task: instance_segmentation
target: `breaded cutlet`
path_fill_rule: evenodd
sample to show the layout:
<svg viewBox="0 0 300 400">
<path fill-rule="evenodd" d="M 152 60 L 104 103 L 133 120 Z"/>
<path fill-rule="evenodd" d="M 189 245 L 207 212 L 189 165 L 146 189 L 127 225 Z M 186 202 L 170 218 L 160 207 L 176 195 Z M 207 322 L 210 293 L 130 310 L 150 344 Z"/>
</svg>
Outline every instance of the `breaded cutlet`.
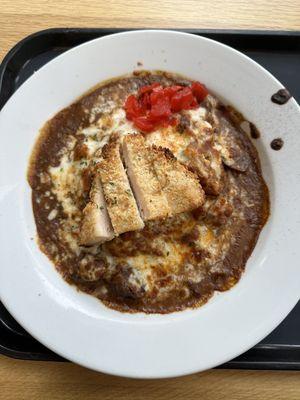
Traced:
<svg viewBox="0 0 300 400">
<path fill-rule="evenodd" d="M 110 240 L 114 237 L 114 233 L 111 224 L 107 210 L 101 184 L 99 177 L 95 176 L 92 185 L 90 192 L 90 200 L 84 208 L 80 233 L 80 244 L 83 245 L 89 246 L 100 243 Z"/>
<path fill-rule="evenodd" d="M 166 196 L 161 189 L 161 184 L 157 177 L 152 164 L 151 152 L 151 148 L 147 147 L 144 139 L 142 135 L 137 134 L 135 135 L 128 135 L 124 137 L 122 145 L 123 156 L 127 170 L 128 176 L 143 219 L 146 221 L 169 216 L 170 211 Z"/>
<path fill-rule="evenodd" d="M 144 227 L 144 223 L 141 217 L 124 168 L 120 154 L 120 145 L 118 141 L 114 140 L 104 146 L 102 150 L 102 159 L 97 166 L 97 173 L 100 177 L 108 212 L 115 234 L 118 235 L 122 233 L 141 229 Z"/>
</svg>

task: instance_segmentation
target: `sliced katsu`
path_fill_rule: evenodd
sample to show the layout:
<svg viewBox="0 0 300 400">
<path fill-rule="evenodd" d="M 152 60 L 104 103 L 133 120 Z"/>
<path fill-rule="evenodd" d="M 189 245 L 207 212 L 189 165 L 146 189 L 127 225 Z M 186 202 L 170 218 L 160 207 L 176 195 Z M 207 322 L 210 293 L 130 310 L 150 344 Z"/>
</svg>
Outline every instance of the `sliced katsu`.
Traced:
<svg viewBox="0 0 300 400">
<path fill-rule="evenodd" d="M 109 217 L 107 210 L 102 188 L 100 178 L 96 175 L 94 178 L 90 192 L 90 200 L 85 207 L 83 211 L 83 215 L 80 233 L 80 244 L 82 245 L 89 246 L 100 243 L 110 240 L 114 237 L 114 233 Z"/>
<path fill-rule="evenodd" d="M 97 167 L 97 173 L 100 177 L 106 202 L 108 212 L 115 234 L 118 235 L 130 231 L 138 230 L 144 228 L 144 223 L 141 217 L 134 197 L 121 159 L 120 150 L 120 146 L 119 141 L 115 140 L 105 145 L 102 150 L 102 159 Z"/>
<path fill-rule="evenodd" d="M 123 155 L 129 179 L 143 219 L 145 221 L 168 217 L 171 213 L 166 196 L 163 192 L 161 183 L 158 178 L 153 167 L 153 161 L 151 155 L 151 148 L 146 146 L 145 141 L 142 135 L 138 134 L 136 135 L 128 135 L 124 137 L 122 145 Z"/>
<path fill-rule="evenodd" d="M 195 173 L 189 171 L 187 167 L 180 163 L 169 149 L 152 146 L 150 153 L 155 171 L 167 200 L 171 215 L 172 216 L 182 212 L 190 211 L 201 206 L 204 202 L 205 197 L 204 192 Z"/>
</svg>

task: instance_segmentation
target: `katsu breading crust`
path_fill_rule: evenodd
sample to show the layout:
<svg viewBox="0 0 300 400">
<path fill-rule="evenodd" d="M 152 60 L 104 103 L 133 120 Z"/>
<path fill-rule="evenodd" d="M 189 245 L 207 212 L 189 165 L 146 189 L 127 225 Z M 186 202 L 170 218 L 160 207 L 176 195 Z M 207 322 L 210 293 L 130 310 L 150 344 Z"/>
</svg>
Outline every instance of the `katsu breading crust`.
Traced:
<svg viewBox="0 0 300 400">
<path fill-rule="evenodd" d="M 168 203 L 172 216 L 182 212 L 186 212 L 199 207 L 204 203 L 205 197 L 204 192 L 199 182 L 197 175 L 189 170 L 175 158 L 172 152 L 168 149 L 160 147 L 152 146 L 150 153 L 153 161 L 153 165 L 157 176 L 162 186 L 162 189 L 167 198 Z"/>
<path fill-rule="evenodd" d="M 139 213 L 138 208 L 129 183 L 120 155 L 120 144 L 116 141 L 112 141 L 104 146 L 102 150 L 102 161 L 97 166 L 97 173 L 101 179 L 104 195 L 106 202 L 108 211 L 115 234 L 118 235 L 125 232 L 142 229 L 144 225 Z"/>
<path fill-rule="evenodd" d="M 145 221 L 152 220 L 158 218 L 164 218 L 170 215 L 171 211 L 168 205 L 167 199 L 161 188 L 161 184 L 157 177 L 153 166 L 151 154 L 151 149 L 145 145 L 145 141 L 142 135 L 137 134 L 135 135 L 128 135 L 124 137 L 122 146 L 123 150 L 123 155 L 128 175 L 133 191 L 138 203 L 142 216 Z"/>
<path fill-rule="evenodd" d="M 87 204 L 83 211 L 83 215 L 80 233 L 80 244 L 88 246 L 104 242 L 112 239 L 114 236 L 113 230 L 111 225 L 106 207 L 103 193 L 101 185 L 100 179 L 96 176 L 93 181 L 92 186 L 90 193 L 90 200 Z"/>
</svg>

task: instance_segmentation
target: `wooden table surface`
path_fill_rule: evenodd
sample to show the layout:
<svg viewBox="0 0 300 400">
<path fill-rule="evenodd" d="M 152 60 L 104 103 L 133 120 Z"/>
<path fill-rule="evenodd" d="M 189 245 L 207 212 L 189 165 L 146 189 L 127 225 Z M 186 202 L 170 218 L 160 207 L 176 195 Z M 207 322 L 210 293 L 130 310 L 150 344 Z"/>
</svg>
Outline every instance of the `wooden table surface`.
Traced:
<svg viewBox="0 0 300 400">
<path fill-rule="evenodd" d="M 0 0 L 0 60 L 15 43 L 30 33 L 51 27 L 148 27 L 193 28 L 230 28 L 292 30 L 300 30 L 300 0 L 178 0 L 79 0 Z M 300 372 L 265 371 L 214 370 L 180 378 L 165 380 L 136 380 L 119 378 L 97 373 L 70 363 L 32 362 L 14 360 L 1 356 L 0 361 L 0 399 L 7 400 L 29 399 L 33 400 L 88 399 L 145 399 L 216 399 L 231 400 L 250 399 L 273 400 L 277 399 L 300 400 Z"/>
</svg>

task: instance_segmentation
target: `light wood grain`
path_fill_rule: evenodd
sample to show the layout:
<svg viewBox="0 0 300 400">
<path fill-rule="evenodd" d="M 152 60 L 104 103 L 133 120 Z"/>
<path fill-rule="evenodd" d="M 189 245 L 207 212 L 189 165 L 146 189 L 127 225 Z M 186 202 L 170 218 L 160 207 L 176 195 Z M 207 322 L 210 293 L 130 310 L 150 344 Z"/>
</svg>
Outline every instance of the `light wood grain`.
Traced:
<svg viewBox="0 0 300 400">
<path fill-rule="evenodd" d="M 0 0 L 0 59 L 18 40 L 35 31 L 52 27 L 144 27 L 185 28 L 236 28 L 257 29 L 300 30 L 300 0 L 192 0 L 71 0 Z"/>
<path fill-rule="evenodd" d="M 0 398 L 4 400 L 22 400 L 26 399 L 35 400 L 92 400 L 96 399 L 107 400 L 117 400 L 121 399 L 136 400 L 166 400 L 181 399 L 190 400 L 194 399 L 209 400 L 254 400 L 258 399 L 269 400 L 300 400 L 300 376 L 298 372 L 256 371 L 215 370 L 174 379 L 152 380 L 135 380 L 115 377 L 97 373 L 72 364 L 65 364 L 49 362 L 43 363 L 39 362 L 17 361 L 0 357 Z"/>
<path fill-rule="evenodd" d="M 230 28 L 291 30 L 300 30 L 300 0 L 175 0 L 88 0 L 0 0 L 0 60 L 15 43 L 29 34 L 39 30 L 54 27 L 152 27 L 175 28 Z M 300 374 L 296 372 L 214 370 L 177 379 L 140 381 L 119 378 L 96 373 L 70 363 L 48 363 L 19 361 L 0 356 L 0 399 L 7 400 L 53 400 L 128 399 L 158 400 L 189 399 L 256 400 L 300 400 Z"/>
</svg>

